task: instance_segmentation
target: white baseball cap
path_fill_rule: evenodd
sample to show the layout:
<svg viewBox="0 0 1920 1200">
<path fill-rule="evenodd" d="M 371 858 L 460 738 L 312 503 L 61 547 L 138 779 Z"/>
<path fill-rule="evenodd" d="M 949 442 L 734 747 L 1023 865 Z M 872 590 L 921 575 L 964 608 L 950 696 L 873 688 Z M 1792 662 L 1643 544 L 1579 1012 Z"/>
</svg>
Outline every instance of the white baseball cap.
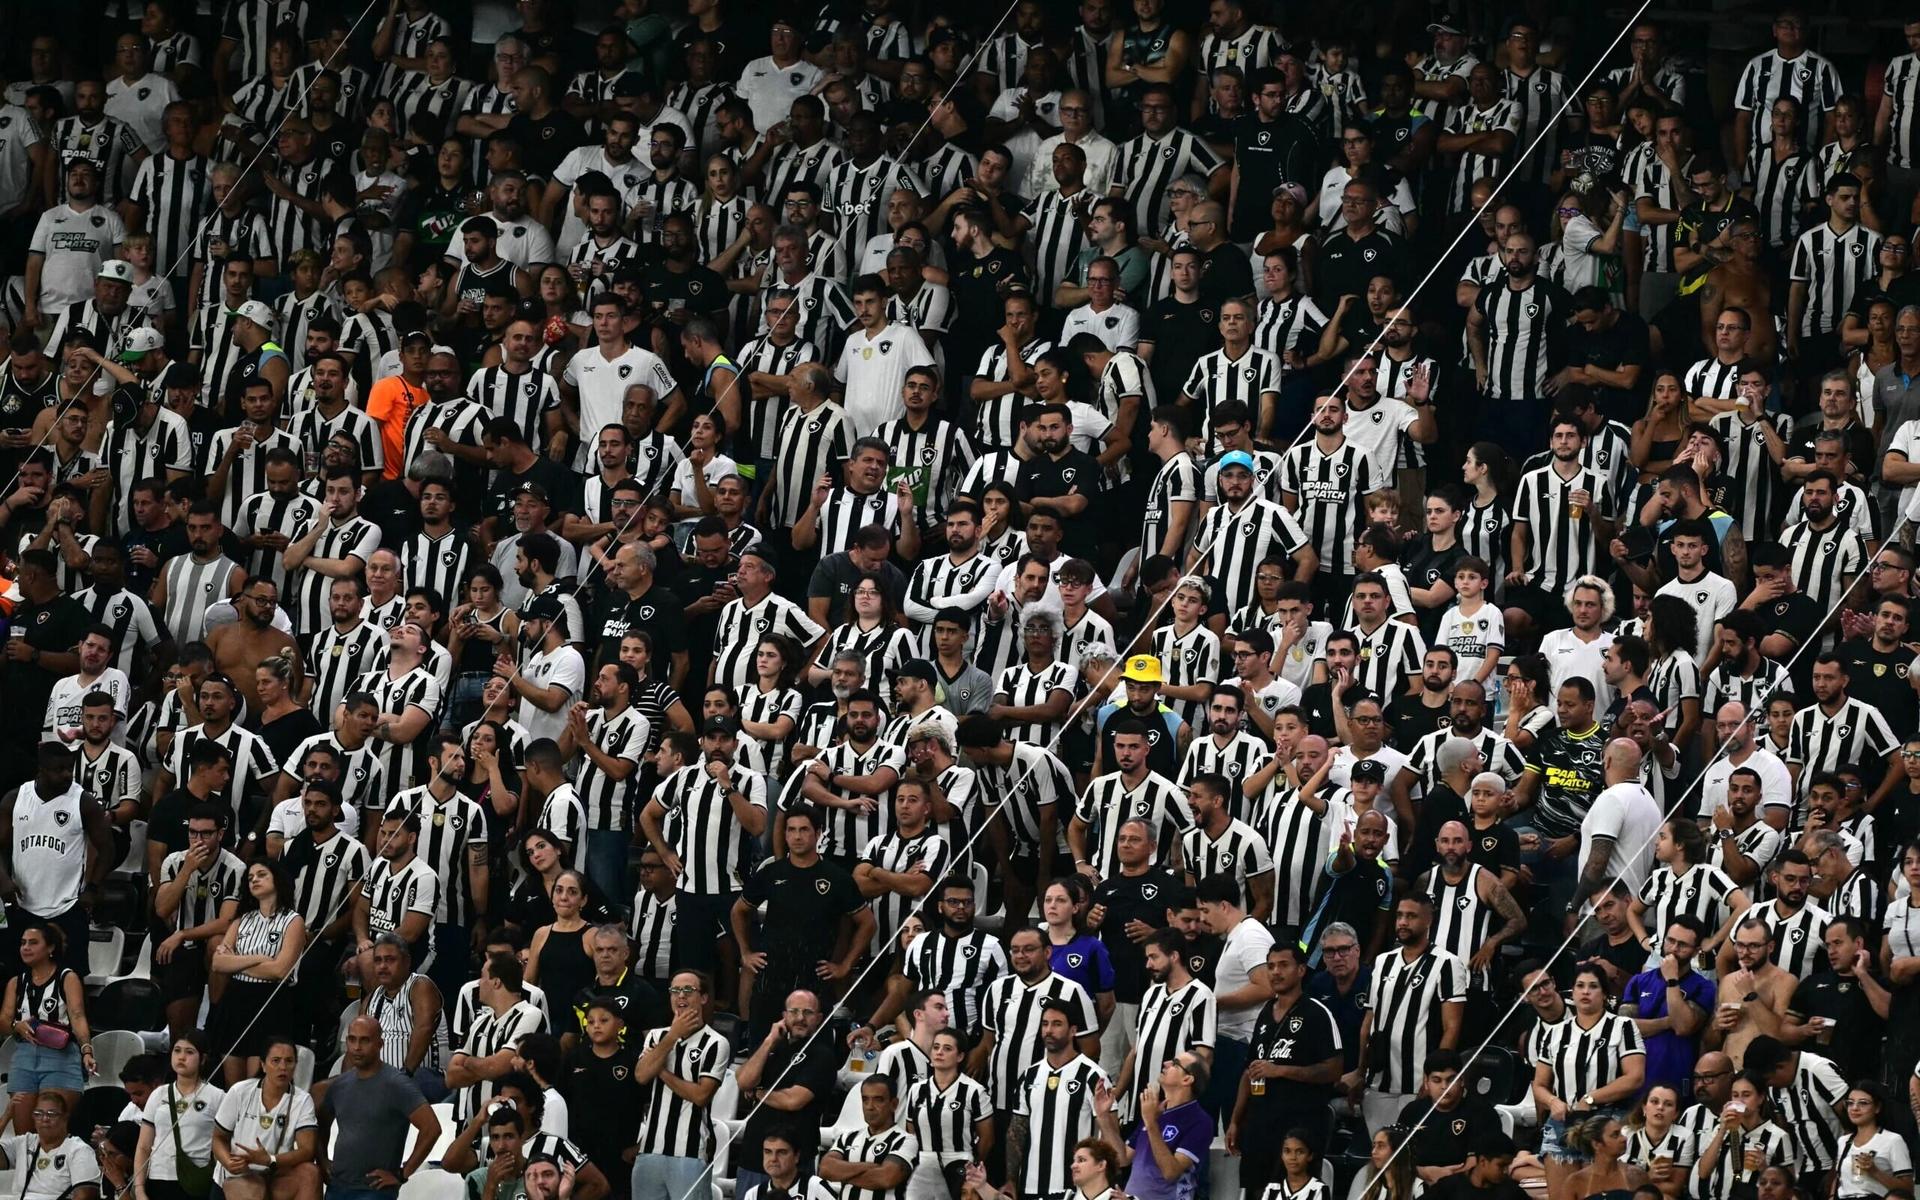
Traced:
<svg viewBox="0 0 1920 1200">
<path fill-rule="evenodd" d="M 126 284 L 132 286 L 135 282 L 133 269 L 130 263 L 124 260 L 112 259 L 103 261 L 95 278 Z"/>
<path fill-rule="evenodd" d="M 236 312 L 237 316 L 255 323 L 270 335 L 274 332 L 277 323 L 273 310 L 266 303 L 256 300 L 251 300 L 240 305 Z"/>
<path fill-rule="evenodd" d="M 118 356 L 119 360 L 124 363 L 135 362 L 146 354 L 161 349 L 165 342 L 160 333 L 148 327 L 139 327 L 129 332 L 126 336 Z"/>
</svg>

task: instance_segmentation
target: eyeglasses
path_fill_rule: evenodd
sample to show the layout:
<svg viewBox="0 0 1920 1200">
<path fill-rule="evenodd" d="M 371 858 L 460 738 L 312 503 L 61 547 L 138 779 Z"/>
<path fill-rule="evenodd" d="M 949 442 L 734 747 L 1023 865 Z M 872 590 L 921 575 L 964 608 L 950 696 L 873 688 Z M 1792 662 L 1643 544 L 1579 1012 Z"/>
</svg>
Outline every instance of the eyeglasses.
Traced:
<svg viewBox="0 0 1920 1200">
<path fill-rule="evenodd" d="M 1322 950 L 1323 956 L 1342 955 L 1359 952 L 1357 944 L 1336 946 L 1330 945 L 1323 945 Z"/>
<path fill-rule="evenodd" d="M 64 1115 L 60 1110 L 34 1109 L 31 1115 L 36 1119 L 54 1119 Z"/>
<path fill-rule="evenodd" d="M 1383 720 L 1382 716 L 1350 716 L 1349 720 L 1354 723 L 1367 724 L 1380 724 Z"/>
<path fill-rule="evenodd" d="M 785 1015 L 792 1016 L 805 1016 L 818 1015 L 819 1010 L 815 1008 L 806 1008 L 788 1007 L 784 1009 Z"/>
<path fill-rule="evenodd" d="M 699 988 L 692 986 L 674 986 L 667 989 L 669 996 L 690 996 L 699 994 Z M 788 1013 L 803 1012 L 809 1012 L 813 1010 L 800 1010 L 788 1009 Z"/>
</svg>

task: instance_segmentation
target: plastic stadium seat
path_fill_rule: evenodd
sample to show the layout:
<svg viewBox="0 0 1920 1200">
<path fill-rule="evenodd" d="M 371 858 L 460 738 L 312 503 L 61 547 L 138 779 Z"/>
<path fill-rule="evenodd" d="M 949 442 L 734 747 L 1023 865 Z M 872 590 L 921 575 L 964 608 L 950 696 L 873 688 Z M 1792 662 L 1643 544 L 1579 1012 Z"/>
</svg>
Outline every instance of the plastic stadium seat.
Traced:
<svg viewBox="0 0 1920 1200">
<path fill-rule="evenodd" d="M 148 978 L 130 977 L 109 982 L 88 1004 L 89 1017 L 96 1034 L 101 1030 L 130 1030 L 137 1033 L 165 1029 L 165 1007 L 159 988 Z"/>
<path fill-rule="evenodd" d="M 97 988 L 102 987 L 119 974 L 122 955 L 125 949 L 126 933 L 123 928 L 113 927 L 105 929 L 95 928 L 89 930 L 89 964 L 85 982 L 87 986 Z"/>
<path fill-rule="evenodd" d="M 117 1086 L 121 1070 L 128 1061 L 145 1050 L 145 1044 L 138 1032 L 118 1029 L 96 1031 L 92 1038 L 98 1080 Z"/>
<path fill-rule="evenodd" d="M 419 1171 L 404 1183 L 399 1193 L 400 1200 L 465 1200 L 466 1192 L 465 1181 L 459 1176 L 443 1170 L 429 1168 Z"/>
<path fill-rule="evenodd" d="M 133 879 L 142 878 L 146 872 L 146 852 L 148 841 L 148 821 L 134 820 L 128 823 L 129 846 L 127 856 L 112 871 L 112 875 Z"/>
</svg>

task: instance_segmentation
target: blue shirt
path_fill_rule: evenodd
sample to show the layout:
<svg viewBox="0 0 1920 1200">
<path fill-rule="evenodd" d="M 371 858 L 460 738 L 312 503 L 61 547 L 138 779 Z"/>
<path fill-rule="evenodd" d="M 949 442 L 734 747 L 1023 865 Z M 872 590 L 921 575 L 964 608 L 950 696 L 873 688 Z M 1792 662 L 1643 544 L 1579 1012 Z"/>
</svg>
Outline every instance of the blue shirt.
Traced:
<svg viewBox="0 0 1920 1200">
<path fill-rule="evenodd" d="M 1658 1083 L 1676 1087 L 1681 1095 L 1691 1095 L 1691 1071 L 1700 1051 L 1698 1035 L 1686 1037 L 1668 1031 L 1645 1036 L 1645 1077 L 1640 1094 Z M 1627 982 L 1618 1009 L 1625 1014 L 1642 1020 L 1668 1016 L 1667 984 L 1658 967 L 1637 974 Z M 1717 991 L 1715 984 L 1698 973 L 1690 971 L 1677 982 L 1685 998 L 1709 1016 L 1713 1013 Z"/>
<path fill-rule="evenodd" d="M 1115 978 L 1114 970 L 1105 945 L 1096 934 L 1080 934 L 1064 945 L 1049 945 L 1050 959 L 1053 971 L 1078 983 L 1092 996 L 1113 990 Z"/>
<path fill-rule="evenodd" d="M 1175 1155 L 1187 1157 L 1194 1163 L 1174 1181 L 1168 1182 L 1162 1175 L 1150 1145 L 1149 1133 L 1143 1125 L 1136 1129 L 1131 1140 L 1133 1159 L 1124 1191 L 1134 1200 L 1190 1200 L 1196 1193 L 1200 1165 L 1206 1161 L 1215 1134 L 1215 1122 L 1198 1101 L 1191 1101 L 1161 1113 L 1159 1124 L 1162 1140 Z"/>
</svg>

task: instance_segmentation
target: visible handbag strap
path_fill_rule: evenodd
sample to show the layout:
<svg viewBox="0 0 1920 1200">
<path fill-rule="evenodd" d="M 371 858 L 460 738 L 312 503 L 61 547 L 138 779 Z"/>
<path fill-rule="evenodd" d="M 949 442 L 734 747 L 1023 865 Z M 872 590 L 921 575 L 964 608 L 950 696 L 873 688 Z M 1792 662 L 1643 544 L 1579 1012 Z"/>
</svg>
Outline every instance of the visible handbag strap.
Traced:
<svg viewBox="0 0 1920 1200">
<path fill-rule="evenodd" d="M 184 1166 L 197 1166 L 186 1153 L 180 1129 L 177 1085 L 170 1083 L 167 1088 L 171 1099 L 168 1106 L 172 1130 L 175 1141 L 176 1163 L 177 1172 Z"/>
</svg>

